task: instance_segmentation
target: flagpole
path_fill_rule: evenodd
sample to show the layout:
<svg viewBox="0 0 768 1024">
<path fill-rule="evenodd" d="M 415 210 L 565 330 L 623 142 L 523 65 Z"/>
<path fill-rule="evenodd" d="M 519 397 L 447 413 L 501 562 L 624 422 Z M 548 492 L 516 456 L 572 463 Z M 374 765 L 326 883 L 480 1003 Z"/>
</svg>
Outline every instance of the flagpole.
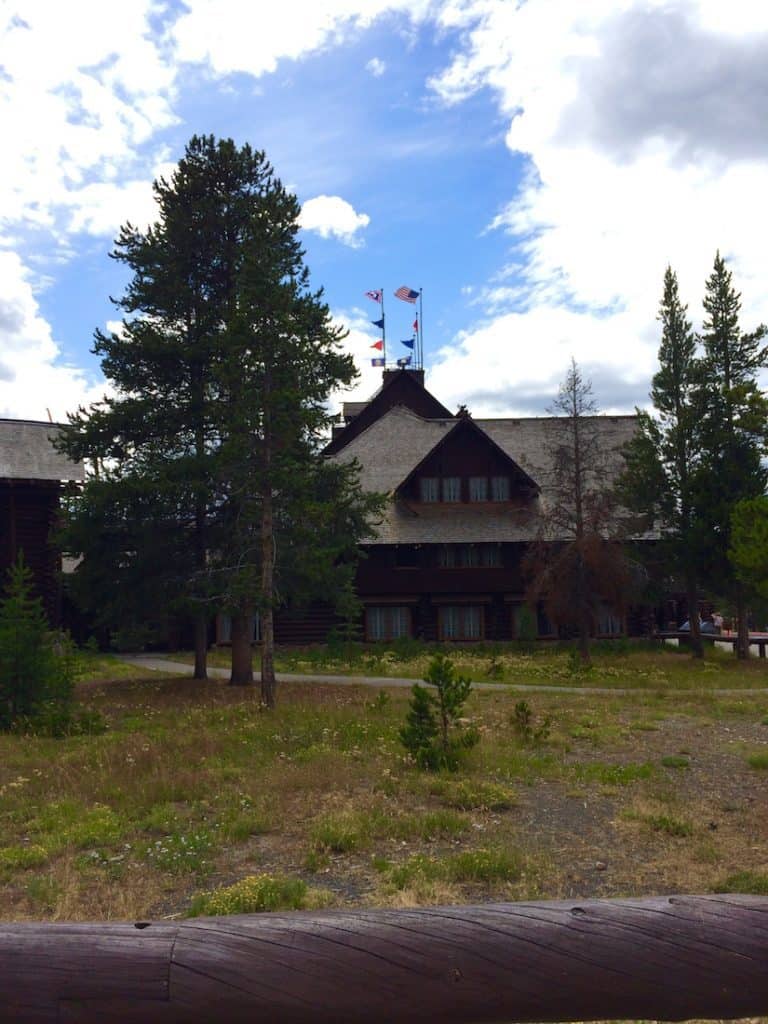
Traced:
<svg viewBox="0 0 768 1024">
<path fill-rule="evenodd" d="M 386 323 L 384 307 L 384 287 L 382 286 L 380 290 L 381 296 L 381 308 L 382 330 L 382 341 L 383 345 L 382 350 L 382 355 L 384 359 L 384 369 L 386 369 Z"/>
<path fill-rule="evenodd" d="M 419 293 L 419 306 L 418 339 L 419 350 L 418 361 L 418 368 L 423 370 L 423 318 L 422 295 L 423 290 L 420 286 Z"/>
</svg>

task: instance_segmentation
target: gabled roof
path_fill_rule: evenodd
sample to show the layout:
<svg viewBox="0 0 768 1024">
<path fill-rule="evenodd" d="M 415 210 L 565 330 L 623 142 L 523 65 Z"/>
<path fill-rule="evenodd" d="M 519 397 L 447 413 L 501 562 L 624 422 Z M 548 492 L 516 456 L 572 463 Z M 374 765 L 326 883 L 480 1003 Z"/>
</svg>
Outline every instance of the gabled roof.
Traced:
<svg viewBox="0 0 768 1024">
<path fill-rule="evenodd" d="M 523 482 L 534 492 L 538 493 L 541 489 L 534 479 L 523 469 L 519 466 L 506 450 L 502 448 L 470 416 L 462 416 L 454 422 L 453 426 L 445 433 L 433 448 L 412 469 L 403 481 L 398 485 L 398 489 L 403 488 L 419 473 L 426 462 L 441 449 L 462 433 L 471 431 L 493 450 L 494 450 L 507 465 L 512 476 Z"/>
<path fill-rule="evenodd" d="M 361 407 L 357 412 L 354 419 L 335 435 L 325 449 L 326 454 L 331 455 L 341 450 L 392 408 L 396 406 L 405 406 L 424 419 L 453 419 L 451 412 L 436 399 L 424 386 L 419 375 L 415 371 L 402 370 L 386 373 L 381 387 L 368 403 L 360 403 Z"/>
<path fill-rule="evenodd" d="M 334 458 L 344 462 L 357 460 L 361 467 L 360 480 L 364 490 L 386 493 L 390 498 L 371 544 L 413 544 L 491 542 L 529 542 L 536 537 L 541 507 L 546 505 L 553 472 L 550 454 L 553 438 L 562 425 L 553 417 L 476 420 L 469 421 L 531 480 L 541 494 L 534 500 L 516 504 L 450 506 L 408 503 L 397 498 L 395 493 L 414 471 L 464 420 L 457 422 L 456 418 L 425 419 L 402 407 L 393 407 L 349 441 Z M 615 474 L 621 467 L 620 447 L 636 432 L 635 416 L 599 416 L 594 418 L 600 433 L 608 471 Z"/>
<path fill-rule="evenodd" d="M 11 479 L 43 481 L 79 481 L 85 479 L 83 464 L 73 462 L 54 448 L 51 439 L 60 432 L 60 425 L 45 422 L 5 419 L 0 419 L 0 479 Z"/>
</svg>

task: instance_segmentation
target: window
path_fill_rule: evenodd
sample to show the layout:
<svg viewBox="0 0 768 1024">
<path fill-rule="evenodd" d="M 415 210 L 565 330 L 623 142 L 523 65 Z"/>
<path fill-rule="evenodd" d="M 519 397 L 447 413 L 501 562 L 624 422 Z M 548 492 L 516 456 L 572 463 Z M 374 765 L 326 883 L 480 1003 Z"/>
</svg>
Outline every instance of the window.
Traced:
<svg viewBox="0 0 768 1024">
<path fill-rule="evenodd" d="M 469 477 L 469 498 L 470 502 L 484 502 L 488 500 L 488 481 L 486 477 Z"/>
<path fill-rule="evenodd" d="M 218 617 L 217 630 L 217 643 L 222 644 L 230 644 L 232 640 L 232 620 L 230 615 L 221 613 Z M 252 642 L 260 642 L 261 638 L 260 627 L 260 615 L 257 613 L 251 617 L 251 638 Z"/>
<path fill-rule="evenodd" d="M 462 568 L 495 567 L 501 566 L 501 555 L 498 545 L 492 544 L 456 544 L 454 545 L 442 545 L 438 550 L 438 566 L 446 568 Z"/>
<path fill-rule="evenodd" d="M 492 544 L 481 545 L 480 552 L 481 557 L 480 564 L 484 567 L 501 567 L 502 563 L 501 555 L 501 551 L 498 545 Z"/>
<path fill-rule="evenodd" d="M 495 476 L 491 478 L 491 500 L 496 501 L 508 501 L 510 497 L 510 481 L 508 477 L 504 476 Z"/>
<path fill-rule="evenodd" d="M 445 606 L 440 609 L 439 619 L 441 639 L 450 640 L 482 640 L 483 628 L 483 611 L 482 606 L 469 606 Z"/>
<path fill-rule="evenodd" d="M 437 478 L 427 477 L 420 478 L 420 493 L 422 502 L 435 502 L 439 501 L 439 482 Z"/>
<path fill-rule="evenodd" d="M 366 639 L 372 641 L 384 641 L 410 636 L 410 616 L 409 609 L 404 606 L 368 606 L 366 610 Z"/>
<path fill-rule="evenodd" d="M 443 502 L 461 502 L 461 477 L 444 477 L 442 481 Z"/>
<path fill-rule="evenodd" d="M 598 610 L 597 623 L 597 632 L 601 635 L 611 635 L 609 636 L 621 635 L 623 631 L 621 618 L 616 614 L 606 605 L 601 605 Z"/>
</svg>

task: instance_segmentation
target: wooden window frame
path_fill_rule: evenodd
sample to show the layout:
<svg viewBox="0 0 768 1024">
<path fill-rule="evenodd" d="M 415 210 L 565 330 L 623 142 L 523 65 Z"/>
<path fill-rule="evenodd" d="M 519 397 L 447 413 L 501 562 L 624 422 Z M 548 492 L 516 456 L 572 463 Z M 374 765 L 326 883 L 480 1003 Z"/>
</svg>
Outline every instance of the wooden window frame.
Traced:
<svg viewBox="0 0 768 1024">
<path fill-rule="evenodd" d="M 469 604 L 441 605 L 438 609 L 438 634 L 441 641 L 460 643 L 465 642 L 482 642 L 485 638 L 485 608 L 483 604 Z M 465 613 L 470 609 L 475 609 L 479 614 L 479 634 L 475 636 L 467 635 L 465 624 L 462 620 L 462 631 L 460 635 L 452 636 L 446 636 L 444 623 L 447 612 L 456 610 L 460 613 Z"/>
<path fill-rule="evenodd" d="M 384 643 L 393 642 L 399 639 L 409 638 L 413 635 L 412 622 L 412 609 L 406 605 L 366 605 L 364 618 L 365 626 L 365 641 L 373 643 Z M 395 610 L 405 614 L 405 632 L 396 636 L 392 635 L 391 617 L 388 622 L 388 628 L 384 631 L 385 635 L 376 637 L 372 636 L 369 627 L 369 612 L 391 613 Z"/>
</svg>

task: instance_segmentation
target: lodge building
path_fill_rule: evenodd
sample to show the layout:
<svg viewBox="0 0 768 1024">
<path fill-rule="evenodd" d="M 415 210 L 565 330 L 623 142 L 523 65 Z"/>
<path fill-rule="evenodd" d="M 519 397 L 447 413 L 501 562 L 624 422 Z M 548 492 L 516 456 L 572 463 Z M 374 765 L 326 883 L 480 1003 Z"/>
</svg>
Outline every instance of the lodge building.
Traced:
<svg viewBox="0 0 768 1024">
<path fill-rule="evenodd" d="M 81 482 L 84 478 L 84 466 L 73 462 L 55 450 L 51 438 L 59 429 L 54 423 L 0 418 L 0 592 L 4 589 L 9 569 L 22 551 L 26 565 L 32 570 L 36 595 L 42 598 L 48 617 L 52 624 L 62 624 L 61 556 L 52 542 L 52 531 L 58 518 L 62 489 L 69 482 Z"/>
<path fill-rule="evenodd" d="M 387 641 L 411 635 L 429 641 L 511 640 L 520 635 L 525 586 L 521 572 L 522 555 L 537 535 L 552 476 L 551 453 L 556 420 L 552 417 L 475 419 L 462 409 L 454 415 L 425 389 L 423 370 L 384 370 L 382 386 L 368 403 L 346 403 L 326 452 L 331 459 L 359 462 L 363 488 L 386 495 L 386 507 L 374 538 L 366 540 L 357 572 L 356 590 L 363 604 L 365 639 Z M 617 474 L 621 465 L 620 450 L 636 429 L 635 416 L 595 416 L 606 465 Z M 595 635 L 610 636 L 638 629 L 625 609 L 604 606 L 597 619 Z M 537 609 L 535 627 L 539 638 L 555 635 L 542 607 Z"/>
</svg>

